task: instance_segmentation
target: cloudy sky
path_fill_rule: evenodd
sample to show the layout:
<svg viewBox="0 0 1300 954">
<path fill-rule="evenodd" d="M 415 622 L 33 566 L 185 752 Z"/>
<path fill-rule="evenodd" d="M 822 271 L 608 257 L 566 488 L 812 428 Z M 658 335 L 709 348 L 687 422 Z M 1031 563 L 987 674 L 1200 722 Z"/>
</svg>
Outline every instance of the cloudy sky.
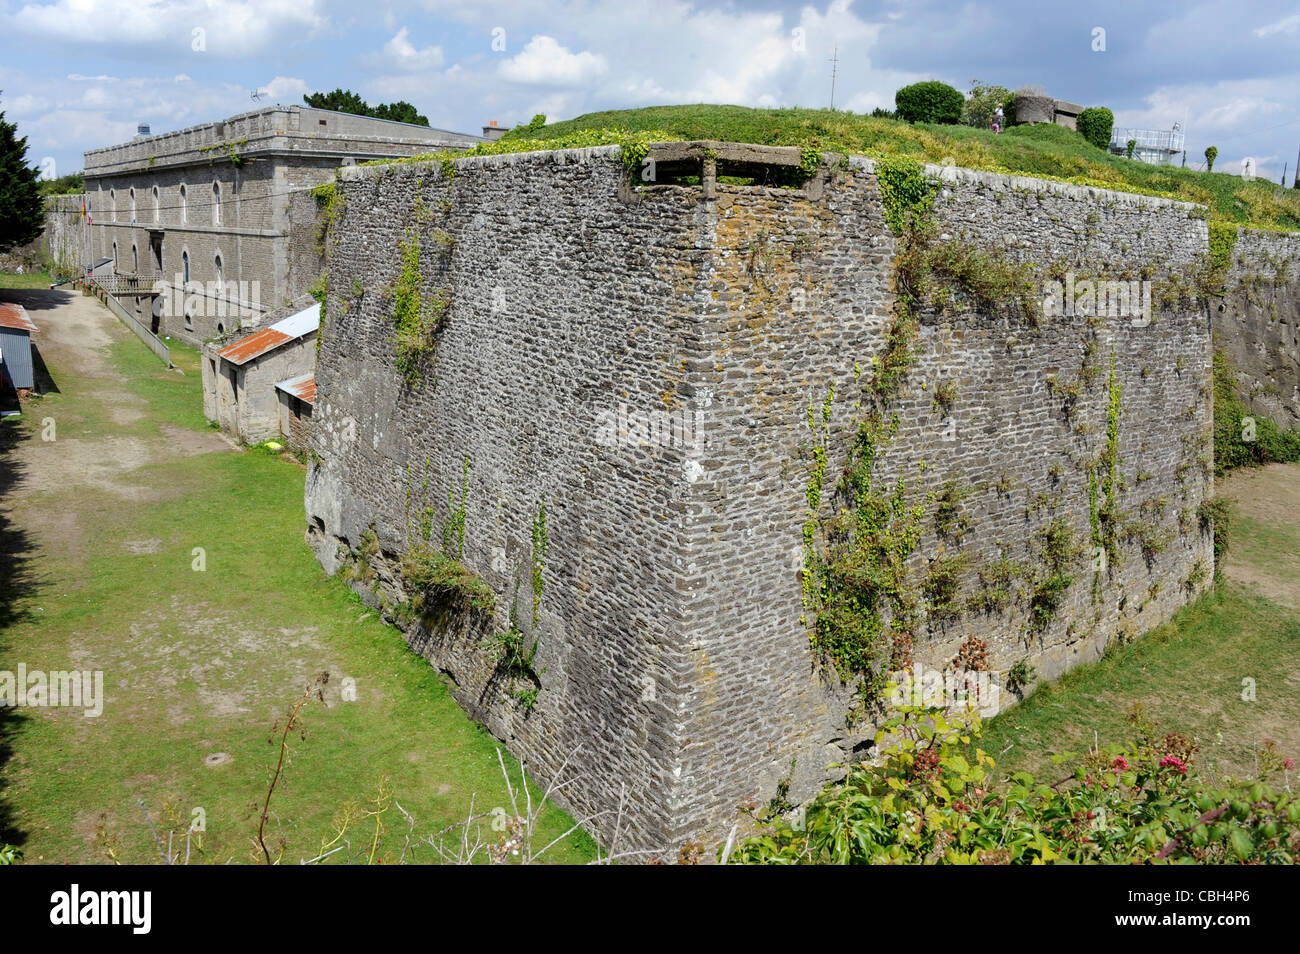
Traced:
<svg viewBox="0 0 1300 954">
<path fill-rule="evenodd" d="M 936 78 L 966 90 L 972 78 L 1013 88 L 1035 82 L 1059 98 L 1113 108 L 1118 124 L 1158 129 L 1185 122 L 1190 166 L 1210 143 L 1218 146 L 1222 171 L 1238 171 L 1241 158 L 1254 157 L 1260 175 L 1278 179 L 1286 162 L 1293 175 L 1300 141 L 1300 4 L 1246 0 L 1208 3 L 1129 0 L 1062 4 L 1041 0 L 817 0 L 811 3 L 686 0 L 513 0 L 349 0 L 0 0 L 0 107 L 29 139 L 29 157 L 61 174 L 82 168 L 81 152 L 129 139 L 141 121 L 158 133 L 254 109 L 250 91 L 262 90 L 261 103 L 300 103 L 303 92 L 350 87 L 372 103 L 406 98 L 441 128 L 474 132 L 491 119 L 508 126 L 543 111 L 553 120 L 601 109 L 669 103 L 824 106 L 830 104 L 832 52 L 839 50 L 835 105 L 857 111 L 892 105 L 894 89 L 914 80 Z"/>
</svg>

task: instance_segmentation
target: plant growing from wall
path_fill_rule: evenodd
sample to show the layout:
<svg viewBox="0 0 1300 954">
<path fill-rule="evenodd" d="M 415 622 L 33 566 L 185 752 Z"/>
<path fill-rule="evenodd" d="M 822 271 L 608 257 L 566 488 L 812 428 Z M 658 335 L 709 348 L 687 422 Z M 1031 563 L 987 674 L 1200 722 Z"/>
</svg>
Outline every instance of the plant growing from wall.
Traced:
<svg viewBox="0 0 1300 954">
<path fill-rule="evenodd" d="M 427 619 L 444 614 L 470 609 L 491 616 L 495 608 L 495 594 L 484 581 L 455 558 L 424 544 L 418 544 L 407 551 L 401 562 L 400 573 L 408 599 L 410 612 L 418 618 Z"/>
<path fill-rule="evenodd" d="M 463 469 L 461 489 L 459 501 L 455 500 L 454 489 L 448 488 L 447 511 L 448 517 L 442 528 L 443 552 L 450 552 L 454 549 L 458 559 L 463 559 L 464 547 L 466 503 L 468 485 L 469 459 L 467 454 L 463 459 Z"/>
<path fill-rule="evenodd" d="M 395 342 L 397 365 L 408 387 L 419 384 L 421 363 L 433 347 L 434 335 L 443 323 L 450 303 L 444 292 L 426 299 L 422 292 L 421 251 L 419 237 L 408 231 L 408 239 L 400 244 L 402 254 L 399 275 L 394 285 L 393 294 L 394 307 L 393 320 L 397 330 Z"/>
<path fill-rule="evenodd" d="M 1036 668 L 1026 660 L 1017 661 L 1008 671 L 1006 677 L 1006 683 L 1007 689 L 1019 695 L 1023 695 L 1024 690 L 1036 679 Z"/>
<path fill-rule="evenodd" d="M 1057 517 L 1036 533 L 1036 538 L 1041 566 L 1032 580 L 1033 588 L 1030 600 L 1031 622 L 1037 629 L 1043 629 L 1054 619 L 1066 594 L 1074 581 L 1071 569 L 1081 550 L 1075 539 L 1075 531 L 1063 518 Z"/>
<path fill-rule="evenodd" d="M 532 530 L 532 541 L 533 545 L 532 568 L 533 629 L 535 630 L 540 620 L 540 608 L 548 543 L 546 521 L 546 505 L 543 497 L 533 521 Z"/>
</svg>

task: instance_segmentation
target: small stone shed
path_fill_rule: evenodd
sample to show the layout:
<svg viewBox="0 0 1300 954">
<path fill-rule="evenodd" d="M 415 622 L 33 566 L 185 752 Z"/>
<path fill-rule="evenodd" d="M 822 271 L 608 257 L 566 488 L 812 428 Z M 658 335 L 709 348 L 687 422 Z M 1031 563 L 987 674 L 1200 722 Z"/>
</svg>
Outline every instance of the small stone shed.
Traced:
<svg viewBox="0 0 1300 954">
<path fill-rule="evenodd" d="M 202 371 L 205 415 L 243 443 L 254 444 L 278 437 L 282 431 L 278 383 L 300 376 L 314 373 L 316 352 L 315 341 L 320 327 L 320 304 L 307 295 L 273 314 L 271 322 L 253 330 L 245 330 L 210 341 L 203 346 Z"/>
<path fill-rule="evenodd" d="M 280 409 L 280 429 L 287 445 L 294 450 L 309 448 L 309 432 L 316 388 L 314 372 L 300 375 L 277 383 L 276 388 Z"/>
</svg>

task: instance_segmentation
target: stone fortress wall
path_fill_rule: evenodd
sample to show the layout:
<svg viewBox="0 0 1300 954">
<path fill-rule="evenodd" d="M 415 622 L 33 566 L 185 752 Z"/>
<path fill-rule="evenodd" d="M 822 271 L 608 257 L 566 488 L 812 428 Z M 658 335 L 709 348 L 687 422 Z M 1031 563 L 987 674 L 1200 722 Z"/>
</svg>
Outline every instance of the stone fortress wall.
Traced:
<svg viewBox="0 0 1300 954">
<path fill-rule="evenodd" d="M 826 766 L 869 748 L 870 720 L 852 722 L 853 696 L 812 648 L 804 571 L 811 482 L 823 471 L 813 537 L 830 534 L 837 486 L 861 419 L 862 385 L 886 347 L 897 300 L 898 239 L 888 225 L 874 162 L 829 163 L 802 189 L 731 185 L 716 179 L 714 161 L 789 166 L 788 151 L 726 144 L 661 147 L 661 171 L 694 156 L 704 175 L 675 184 L 630 186 L 617 147 L 341 169 L 342 206 L 326 241 L 329 276 L 306 499 L 309 538 L 329 573 L 344 567 L 365 598 L 394 616 L 405 596 L 398 563 L 410 547 L 443 543 L 496 594 L 493 614 L 456 613 L 407 625 L 407 640 L 450 678 L 455 697 L 543 778 L 571 777 L 561 799 L 602 836 L 621 802 L 636 846 L 674 848 L 688 838 L 725 836 L 741 799 L 769 799 L 783 782 L 796 802 L 827 779 Z M 1213 542 L 1197 511 L 1212 491 L 1210 302 L 1192 287 L 1208 238 L 1203 209 L 1167 200 L 945 167 L 928 168 L 942 182 L 932 212 L 939 239 L 1033 265 L 1035 280 L 1148 282 L 1166 302 L 1144 315 L 1057 314 L 1035 324 L 993 308 L 922 309 L 915 357 L 887 411 L 898 423 L 876 458 L 872 483 L 920 514 L 907 572 L 921 582 L 940 559 L 963 556 L 956 612 L 922 611 L 915 661 L 941 669 L 972 639 L 983 640 L 996 680 L 1024 662 L 1049 679 L 1164 621 L 1209 584 Z M 424 301 L 450 302 L 418 381 L 405 381 L 394 356 L 394 307 L 413 259 Z M 1067 585 L 1050 620 L 1035 619 L 1033 592 L 1046 530 L 1064 525 L 1078 542 Z M 529 675 L 503 667 L 498 639 L 514 625 L 536 652 Z M 973 609 L 996 562 L 1018 567 L 1002 607 Z M 1110 504 L 1114 552 L 1097 572 L 1098 509 Z M 958 533 L 936 522 L 935 503 L 947 494 Z"/>
</svg>

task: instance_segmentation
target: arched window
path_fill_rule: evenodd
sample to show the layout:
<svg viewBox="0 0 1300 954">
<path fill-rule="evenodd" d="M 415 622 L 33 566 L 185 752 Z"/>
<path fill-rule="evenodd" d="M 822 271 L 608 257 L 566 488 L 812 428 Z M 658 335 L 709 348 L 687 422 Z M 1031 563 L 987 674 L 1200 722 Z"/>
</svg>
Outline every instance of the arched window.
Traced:
<svg viewBox="0 0 1300 954">
<path fill-rule="evenodd" d="M 179 191 L 180 201 L 180 222 L 184 225 L 187 221 L 187 190 L 185 184 L 181 183 Z"/>
<path fill-rule="evenodd" d="M 183 251 L 182 257 L 183 271 L 183 282 L 188 283 L 190 279 L 190 272 L 188 251 Z"/>
<path fill-rule="evenodd" d="M 130 221 L 133 226 L 135 224 L 137 216 L 135 188 L 131 187 L 129 191 L 130 207 Z"/>
<path fill-rule="evenodd" d="M 109 192 L 110 212 L 110 219 L 112 222 L 116 222 L 115 190 L 111 188 Z"/>
<path fill-rule="evenodd" d="M 223 262 L 222 257 L 219 252 L 214 259 L 216 279 L 219 288 L 224 292 L 224 285 Z"/>
<path fill-rule="evenodd" d="M 212 224 L 219 226 L 221 223 L 221 191 L 219 183 L 214 181 L 212 188 L 213 194 L 212 219 Z"/>
<path fill-rule="evenodd" d="M 112 244 L 112 264 L 114 273 L 117 273 L 118 267 L 118 245 L 115 240 Z"/>
<path fill-rule="evenodd" d="M 160 220 L 160 193 L 158 185 L 154 185 L 152 188 L 153 212 L 153 220 L 156 225 Z"/>
<path fill-rule="evenodd" d="M 138 266 L 138 251 L 137 247 L 133 242 L 132 249 L 132 274 L 138 275 L 139 271 Z"/>
</svg>

